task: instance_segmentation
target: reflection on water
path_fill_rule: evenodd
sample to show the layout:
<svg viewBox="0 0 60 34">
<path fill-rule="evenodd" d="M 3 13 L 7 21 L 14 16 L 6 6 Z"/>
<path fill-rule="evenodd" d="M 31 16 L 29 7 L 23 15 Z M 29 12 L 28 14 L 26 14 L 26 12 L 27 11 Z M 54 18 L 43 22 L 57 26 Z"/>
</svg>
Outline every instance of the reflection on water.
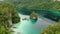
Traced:
<svg viewBox="0 0 60 34">
<path fill-rule="evenodd" d="M 35 23 L 34 21 L 34 25 L 33 22 L 29 21 L 31 20 L 22 20 L 23 18 L 27 18 L 28 19 L 30 17 L 27 15 L 23 15 L 19 14 L 19 15 L 21 18 L 21 22 L 18 23 L 13 25 L 12 28 L 14 31 L 14 34 L 40 34 L 40 33 L 43 29 L 49 25 L 56 23 L 55 22 L 45 18 L 38 18 L 38 19 Z M 13 27 L 14 27 L 15 28 L 13 28 Z"/>
<path fill-rule="evenodd" d="M 31 19 L 30 20 L 32 24 L 33 22 L 33 24 L 37 22 L 37 20 Z"/>
</svg>

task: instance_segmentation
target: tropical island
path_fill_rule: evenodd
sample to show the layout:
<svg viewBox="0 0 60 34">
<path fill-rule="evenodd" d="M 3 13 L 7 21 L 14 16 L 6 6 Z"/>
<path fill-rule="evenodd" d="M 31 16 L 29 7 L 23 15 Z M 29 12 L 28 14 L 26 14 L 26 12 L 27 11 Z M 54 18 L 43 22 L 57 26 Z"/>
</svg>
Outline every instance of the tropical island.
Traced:
<svg viewBox="0 0 60 34">
<path fill-rule="evenodd" d="M 19 32 L 18 34 L 60 34 L 60 1 L 59 0 L 2 0 L 2 1 L 0 1 L 0 34 L 12 34 L 12 30 L 11 29 L 13 26 L 16 26 L 13 28 L 14 31 L 14 28 L 16 28 L 16 32 Z M 37 21 L 37 22 L 35 22 L 34 24 L 31 24 L 31 21 L 29 21 L 27 17 L 25 18 L 25 16 L 28 16 L 30 20 Z M 24 21 L 24 20 L 27 20 L 27 21 Z M 40 30 L 43 29 L 43 31 Z M 21 20 L 22 19 L 22 21 Z M 20 14 L 20 15 L 19 14 Z M 22 15 L 22 16 L 21 15 Z M 24 19 L 23 19 L 24 18 Z M 33 22 L 32 23 L 33 23 Z M 17 24 L 17 25 L 16 25 Z M 43 24 L 44 24 L 44 25 Z M 46 29 L 45 28 L 46 28 Z M 44 30 L 45 29 L 45 30 Z M 23 32 L 22 31 L 23 31 Z M 14 33 L 15 33 L 15 32 Z M 21 33 L 20 32 L 21 32 Z M 17 34 L 17 33 L 16 33 Z"/>
</svg>

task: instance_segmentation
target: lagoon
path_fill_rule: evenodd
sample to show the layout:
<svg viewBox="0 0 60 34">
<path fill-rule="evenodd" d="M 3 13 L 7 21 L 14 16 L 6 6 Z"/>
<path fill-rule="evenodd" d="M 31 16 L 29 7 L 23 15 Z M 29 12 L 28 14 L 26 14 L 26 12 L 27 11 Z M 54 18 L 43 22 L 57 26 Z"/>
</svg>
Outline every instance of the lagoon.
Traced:
<svg viewBox="0 0 60 34">
<path fill-rule="evenodd" d="M 38 18 L 37 22 L 35 23 L 31 22 L 30 20 L 22 20 L 23 18 L 27 18 L 28 19 L 29 17 L 29 15 L 23 15 L 19 13 L 19 15 L 21 18 L 21 22 L 17 23 L 12 26 L 12 30 L 14 31 L 13 34 L 40 34 L 44 29 L 50 25 L 55 24 L 55 21 L 53 21 L 43 17 L 42 19 L 42 17 Z M 14 29 L 14 27 L 15 27 L 15 28 Z"/>
</svg>

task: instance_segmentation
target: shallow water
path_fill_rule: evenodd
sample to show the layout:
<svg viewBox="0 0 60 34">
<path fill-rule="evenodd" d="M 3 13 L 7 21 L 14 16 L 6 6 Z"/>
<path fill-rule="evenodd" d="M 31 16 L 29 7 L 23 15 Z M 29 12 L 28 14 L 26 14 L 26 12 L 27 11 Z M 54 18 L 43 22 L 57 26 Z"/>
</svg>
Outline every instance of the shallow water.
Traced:
<svg viewBox="0 0 60 34">
<path fill-rule="evenodd" d="M 29 17 L 30 16 L 26 15 L 19 14 L 20 18 L 21 17 L 21 22 L 18 23 L 13 25 L 12 27 L 12 29 L 15 31 L 13 34 L 40 34 L 43 30 L 45 28 L 49 25 L 56 23 L 55 22 L 51 20 L 44 18 L 38 18 L 37 22 L 33 24 L 34 23 L 29 20 L 23 20 L 22 21 L 23 18 L 27 18 L 28 19 Z M 17 27 L 15 28 L 13 28 L 13 27 Z"/>
</svg>

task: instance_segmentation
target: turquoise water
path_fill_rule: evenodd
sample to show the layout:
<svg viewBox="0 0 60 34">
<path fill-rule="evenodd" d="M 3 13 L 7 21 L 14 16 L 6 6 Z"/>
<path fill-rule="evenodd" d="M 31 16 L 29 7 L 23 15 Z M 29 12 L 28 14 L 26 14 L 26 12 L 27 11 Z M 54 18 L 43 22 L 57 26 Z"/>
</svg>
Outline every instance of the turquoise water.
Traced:
<svg viewBox="0 0 60 34">
<path fill-rule="evenodd" d="M 26 15 L 19 14 L 20 18 L 21 17 L 21 22 L 18 23 L 13 25 L 12 28 L 14 32 L 12 33 L 15 34 L 40 34 L 43 30 L 45 28 L 49 25 L 56 23 L 55 22 L 45 18 L 38 18 L 37 22 L 34 23 L 29 20 L 22 20 L 24 18 L 30 19 L 29 18 L 29 17 L 30 16 Z M 13 28 L 14 27 L 16 28 Z"/>
</svg>

